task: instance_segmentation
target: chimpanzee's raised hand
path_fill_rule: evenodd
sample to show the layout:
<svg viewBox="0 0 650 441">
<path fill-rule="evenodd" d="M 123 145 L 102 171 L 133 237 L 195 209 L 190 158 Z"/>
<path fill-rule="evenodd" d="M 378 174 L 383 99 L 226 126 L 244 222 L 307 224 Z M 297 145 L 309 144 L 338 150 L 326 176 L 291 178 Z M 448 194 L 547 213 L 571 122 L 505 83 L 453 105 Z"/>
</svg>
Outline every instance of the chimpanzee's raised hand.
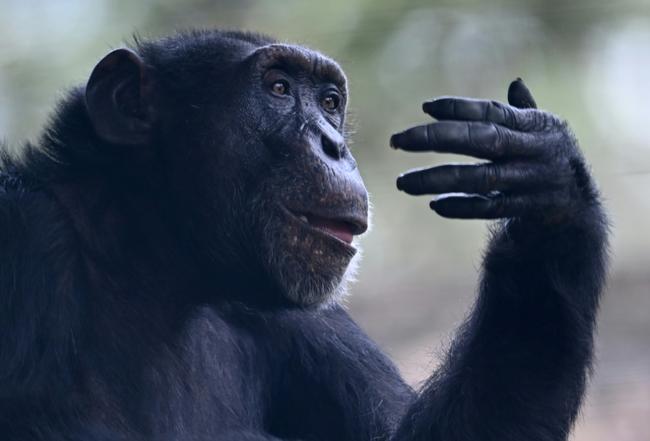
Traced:
<svg viewBox="0 0 650 441">
<path fill-rule="evenodd" d="M 393 136 L 390 142 L 394 147 L 410 151 L 431 151 L 464 154 L 488 160 L 480 164 L 468 165 L 447 164 L 404 174 L 397 179 L 398 188 L 410 194 L 437 194 L 430 206 L 441 216 L 456 218 L 511 218 L 494 226 L 483 258 L 477 299 L 473 310 L 455 338 L 448 356 L 404 417 L 392 441 L 449 440 L 515 441 L 524 439 L 566 441 L 581 403 L 592 358 L 593 334 L 599 296 L 602 291 L 607 263 L 607 219 L 576 142 L 566 124 L 553 115 L 536 109 L 535 101 L 520 79 L 510 85 L 508 96 L 509 105 L 491 101 L 444 97 L 424 104 L 424 111 L 439 121 L 431 124 L 415 127 Z"/>
<path fill-rule="evenodd" d="M 535 218 L 550 222 L 561 222 L 595 200 L 596 194 L 576 141 L 565 123 L 552 114 L 536 109 L 535 101 L 520 78 L 511 83 L 508 94 L 510 105 L 494 101 L 449 97 L 443 97 L 424 103 L 423 110 L 439 121 L 430 124 L 414 127 L 392 136 L 391 143 L 393 147 L 408 151 L 431 151 L 462 154 L 490 160 L 479 164 L 447 164 L 430 168 L 411 171 L 397 178 L 397 188 L 413 195 L 440 194 L 429 205 L 441 216 L 453 218 L 479 218 L 488 219 L 512 217 Z"/>
</svg>

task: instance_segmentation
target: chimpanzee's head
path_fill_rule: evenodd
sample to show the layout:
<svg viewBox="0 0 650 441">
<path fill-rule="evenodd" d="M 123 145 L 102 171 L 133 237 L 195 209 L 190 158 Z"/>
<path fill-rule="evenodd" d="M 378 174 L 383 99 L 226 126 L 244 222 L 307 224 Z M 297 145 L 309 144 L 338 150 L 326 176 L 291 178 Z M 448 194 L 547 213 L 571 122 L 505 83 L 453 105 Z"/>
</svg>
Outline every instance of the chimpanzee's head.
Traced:
<svg viewBox="0 0 650 441">
<path fill-rule="evenodd" d="M 271 282 L 288 300 L 301 305 L 324 304 L 341 292 L 355 252 L 354 237 L 367 230 L 368 200 L 366 189 L 345 139 L 344 128 L 348 94 L 345 76 L 336 62 L 318 53 L 298 46 L 281 44 L 261 36 L 242 33 L 207 31 L 139 44 L 135 50 L 119 49 L 110 53 L 95 67 L 86 89 L 86 105 L 96 133 L 106 142 L 124 148 L 150 149 L 161 161 L 168 196 L 183 231 L 205 263 L 220 271 Z"/>
</svg>

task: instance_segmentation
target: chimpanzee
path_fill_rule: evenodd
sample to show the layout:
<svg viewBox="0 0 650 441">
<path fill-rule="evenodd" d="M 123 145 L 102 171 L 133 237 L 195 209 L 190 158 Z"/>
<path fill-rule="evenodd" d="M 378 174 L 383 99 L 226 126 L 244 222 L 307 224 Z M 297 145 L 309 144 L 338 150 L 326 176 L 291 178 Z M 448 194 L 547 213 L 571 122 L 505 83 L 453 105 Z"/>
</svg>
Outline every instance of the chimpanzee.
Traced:
<svg viewBox="0 0 650 441">
<path fill-rule="evenodd" d="M 583 156 L 565 122 L 539 109 L 521 80 L 511 83 L 508 103 L 447 97 L 424 103 L 424 111 L 438 121 L 393 135 L 391 145 L 397 149 L 459 153 L 487 160 L 477 165 L 445 165 L 406 173 L 397 179 L 397 187 L 408 194 L 436 194 L 430 207 L 444 217 L 497 219 L 483 262 L 477 301 L 440 367 L 418 392 L 408 386 L 388 359 L 350 317 L 341 303 L 356 248 L 354 238 L 367 230 L 368 197 L 344 131 L 348 94 L 345 75 L 335 61 L 311 50 L 252 33 L 205 30 L 184 33 L 111 51 L 94 69 L 85 87 L 73 88 L 61 102 L 38 142 L 26 144 L 17 155 L 3 149 L 0 183 L 0 432 L 2 441 L 404 440 L 545 441 L 566 439 L 580 406 L 590 368 L 597 305 L 606 272 L 607 221 Z"/>
</svg>

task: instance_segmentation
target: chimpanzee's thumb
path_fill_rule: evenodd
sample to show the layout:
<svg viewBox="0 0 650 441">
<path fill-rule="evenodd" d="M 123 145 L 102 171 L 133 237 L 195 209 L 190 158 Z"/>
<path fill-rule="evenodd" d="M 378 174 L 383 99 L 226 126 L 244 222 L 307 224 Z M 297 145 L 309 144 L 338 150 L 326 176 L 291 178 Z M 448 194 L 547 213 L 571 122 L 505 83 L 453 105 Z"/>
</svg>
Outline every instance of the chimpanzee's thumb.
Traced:
<svg viewBox="0 0 650 441">
<path fill-rule="evenodd" d="M 525 108 L 537 108 L 537 105 L 531 93 L 521 78 L 518 78 L 511 83 L 508 90 L 508 100 L 509 104 L 515 107 L 524 109 Z"/>
</svg>

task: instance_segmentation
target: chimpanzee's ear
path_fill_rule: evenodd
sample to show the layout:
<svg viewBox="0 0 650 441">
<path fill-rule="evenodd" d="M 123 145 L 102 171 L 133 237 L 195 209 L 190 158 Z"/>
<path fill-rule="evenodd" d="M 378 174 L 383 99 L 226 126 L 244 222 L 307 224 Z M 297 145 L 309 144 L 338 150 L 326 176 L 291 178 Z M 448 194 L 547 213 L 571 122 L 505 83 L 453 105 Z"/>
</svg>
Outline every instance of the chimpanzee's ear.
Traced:
<svg viewBox="0 0 650 441">
<path fill-rule="evenodd" d="M 155 111 L 152 100 L 153 79 L 149 70 L 139 55 L 130 49 L 122 48 L 113 51 L 104 57 L 95 67 L 86 86 L 86 103 L 89 115 L 96 132 L 104 140 L 110 143 L 125 145 L 138 145 L 145 144 L 149 141 L 155 117 Z"/>
</svg>

